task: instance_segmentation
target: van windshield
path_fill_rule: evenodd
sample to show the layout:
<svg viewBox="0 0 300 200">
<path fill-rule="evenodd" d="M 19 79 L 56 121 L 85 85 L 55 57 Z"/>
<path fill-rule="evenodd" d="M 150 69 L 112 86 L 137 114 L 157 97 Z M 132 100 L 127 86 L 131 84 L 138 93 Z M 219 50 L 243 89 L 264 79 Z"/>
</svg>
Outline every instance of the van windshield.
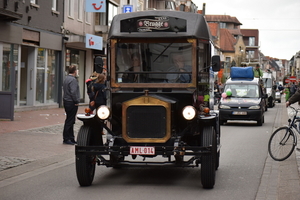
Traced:
<svg viewBox="0 0 300 200">
<path fill-rule="evenodd" d="M 192 43 L 171 43 L 116 43 L 116 49 L 115 66 L 116 64 L 115 77 L 116 83 L 192 83 Z"/>
<path fill-rule="evenodd" d="M 226 93 L 228 97 L 246 98 L 254 98 L 259 97 L 259 90 L 258 85 L 248 85 L 244 84 L 236 85 L 230 84 L 225 86 L 224 90 Z"/>
</svg>

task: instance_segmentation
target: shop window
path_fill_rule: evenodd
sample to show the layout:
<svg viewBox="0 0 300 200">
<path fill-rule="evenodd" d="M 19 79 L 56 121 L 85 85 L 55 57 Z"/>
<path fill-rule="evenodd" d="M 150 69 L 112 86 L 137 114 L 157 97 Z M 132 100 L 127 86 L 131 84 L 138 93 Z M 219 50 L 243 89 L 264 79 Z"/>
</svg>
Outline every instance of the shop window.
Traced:
<svg viewBox="0 0 300 200">
<path fill-rule="evenodd" d="M 47 61 L 46 84 L 46 103 L 53 103 L 57 102 L 57 98 L 58 90 L 57 92 L 58 87 L 57 82 L 58 84 L 58 79 L 56 71 L 56 66 L 58 66 L 57 54 L 59 54 L 56 51 L 52 50 L 47 50 Z"/>
<path fill-rule="evenodd" d="M 40 103 L 44 103 L 44 99 L 45 85 L 45 49 L 39 48 L 38 50 L 37 63 L 36 80 L 36 102 Z"/>
<path fill-rule="evenodd" d="M 84 89 L 85 91 L 85 81 L 84 77 L 85 67 L 85 51 L 74 49 L 67 49 L 66 52 L 66 64 L 65 75 L 69 74 L 68 73 L 68 68 L 70 65 L 74 65 L 77 67 L 78 73 L 77 77 L 76 77 L 78 81 L 80 89 L 81 98 L 81 102 L 83 102 L 83 98 L 81 97 L 85 94 Z"/>
<path fill-rule="evenodd" d="M 12 85 L 11 80 L 13 74 L 10 74 L 13 72 L 11 68 L 11 63 L 14 65 L 15 69 L 14 69 L 17 76 L 18 58 L 18 45 L 6 44 L 4 42 L 3 47 L 2 58 L 2 62 L 0 62 L 0 82 L 1 88 L 0 86 L 0 91 L 10 92 L 11 90 Z"/>
</svg>

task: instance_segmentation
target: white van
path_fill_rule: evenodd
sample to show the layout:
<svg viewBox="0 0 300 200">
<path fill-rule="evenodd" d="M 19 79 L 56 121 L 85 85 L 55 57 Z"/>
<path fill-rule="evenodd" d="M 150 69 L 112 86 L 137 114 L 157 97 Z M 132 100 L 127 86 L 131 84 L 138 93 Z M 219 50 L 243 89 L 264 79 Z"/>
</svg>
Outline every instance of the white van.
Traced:
<svg viewBox="0 0 300 200">
<path fill-rule="evenodd" d="M 275 106 L 276 96 L 275 98 L 276 87 L 277 87 L 275 83 L 275 79 L 271 72 L 264 72 L 262 78 L 263 84 L 265 91 L 266 94 L 268 95 L 267 102 L 268 107 L 271 108 Z"/>
</svg>

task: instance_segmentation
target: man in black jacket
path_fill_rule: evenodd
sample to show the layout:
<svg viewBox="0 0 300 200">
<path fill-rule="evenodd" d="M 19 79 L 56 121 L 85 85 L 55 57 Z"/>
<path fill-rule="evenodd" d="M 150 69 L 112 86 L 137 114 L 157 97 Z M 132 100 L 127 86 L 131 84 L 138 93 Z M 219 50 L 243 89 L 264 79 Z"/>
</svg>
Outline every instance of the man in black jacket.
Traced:
<svg viewBox="0 0 300 200">
<path fill-rule="evenodd" d="M 78 82 L 76 78 L 77 73 L 77 69 L 75 65 L 70 65 L 68 71 L 69 71 L 69 75 L 65 78 L 63 85 L 63 101 L 64 107 L 66 114 L 66 118 L 64 126 L 63 135 L 63 144 L 67 144 L 72 145 L 76 144 L 76 142 L 74 138 L 74 127 L 76 116 L 78 110 L 78 106 L 80 101 L 80 94 Z"/>
<path fill-rule="evenodd" d="M 300 87 L 298 87 L 296 92 L 290 97 L 286 103 L 286 107 L 290 106 L 290 105 L 299 101 L 300 101 Z"/>
</svg>

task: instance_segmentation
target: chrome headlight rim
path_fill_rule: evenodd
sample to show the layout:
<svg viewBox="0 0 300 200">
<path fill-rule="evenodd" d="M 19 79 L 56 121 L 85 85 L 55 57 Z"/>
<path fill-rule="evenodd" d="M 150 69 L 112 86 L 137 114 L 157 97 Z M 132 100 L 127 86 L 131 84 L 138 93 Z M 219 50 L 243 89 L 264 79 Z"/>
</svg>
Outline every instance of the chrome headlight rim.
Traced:
<svg viewBox="0 0 300 200">
<path fill-rule="evenodd" d="M 182 111 L 182 113 L 183 117 L 187 120 L 191 120 L 195 118 L 197 112 L 195 108 L 196 107 L 190 106 L 185 106 Z"/>
<path fill-rule="evenodd" d="M 105 120 L 109 118 L 110 114 L 110 109 L 105 105 L 100 106 L 97 110 L 97 115 L 100 119 Z"/>
</svg>

